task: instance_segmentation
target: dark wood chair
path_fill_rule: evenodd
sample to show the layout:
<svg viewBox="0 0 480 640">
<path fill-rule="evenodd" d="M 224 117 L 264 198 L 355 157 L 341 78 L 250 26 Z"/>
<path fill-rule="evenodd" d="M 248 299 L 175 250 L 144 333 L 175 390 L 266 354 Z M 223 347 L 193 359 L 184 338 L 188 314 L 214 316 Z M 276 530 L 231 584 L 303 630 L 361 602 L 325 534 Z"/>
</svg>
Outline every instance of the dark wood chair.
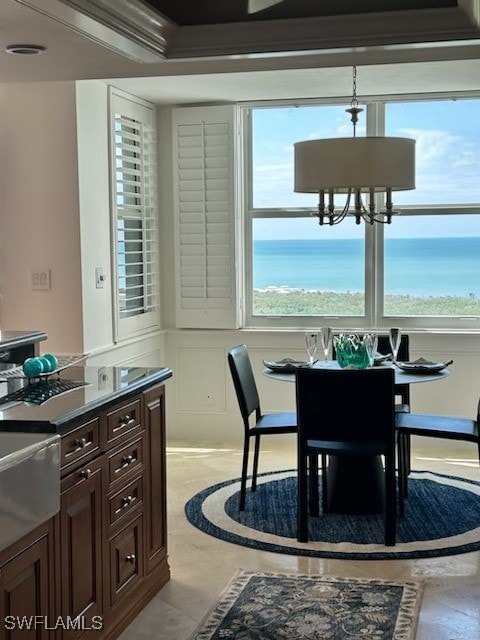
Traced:
<svg viewBox="0 0 480 640">
<path fill-rule="evenodd" d="M 476 419 L 438 415 L 407 413 L 399 413 L 396 417 L 396 426 L 398 443 L 399 467 L 399 483 L 402 496 L 408 496 L 408 466 L 406 458 L 409 454 L 409 448 L 406 444 L 410 442 L 411 436 L 416 435 L 476 443 L 480 462 L 480 436 L 479 432 L 480 412 L 480 400 L 478 401 Z M 400 504 L 403 505 L 403 499 Z"/>
<path fill-rule="evenodd" d="M 296 433 L 297 429 L 297 420 L 295 412 L 280 412 L 263 414 L 261 410 L 259 396 L 246 345 L 242 344 L 232 348 L 228 352 L 228 361 L 244 425 L 244 441 L 239 509 L 244 510 L 245 506 L 247 471 L 248 467 L 250 437 L 255 438 L 253 468 L 251 490 L 256 490 L 259 455 L 261 436 L 271 434 Z"/>
<path fill-rule="evenodd" d="M 323 507 L 328 513 L 328 472 L 326 461 L 328 455 L 330 466 L 332 457 L 348 457 L 360 469 L 359 461 L 369 465 L 372 460 L 384 455 L 385 463 L 383 478 L 385 493 L 385 545 L 395 546 L 396 532 L 395 422 L 394 393 L 394 371 L 390 368 L 379 369 L 352 370 L 299 369 L 296 373 L 296 398 L 298 425 L 298 506 L 297 537 L 300 542 L 308 542 L 308 527 L 309 505 L 311 515 L 318 513 L 309 491 L 318 501 L 318 464 L 312 464 L 313 459 L 322 456 L 322 471 Z M 351 479 L 352 489 L 359 478 L 354 475 Z"/>
</svg>

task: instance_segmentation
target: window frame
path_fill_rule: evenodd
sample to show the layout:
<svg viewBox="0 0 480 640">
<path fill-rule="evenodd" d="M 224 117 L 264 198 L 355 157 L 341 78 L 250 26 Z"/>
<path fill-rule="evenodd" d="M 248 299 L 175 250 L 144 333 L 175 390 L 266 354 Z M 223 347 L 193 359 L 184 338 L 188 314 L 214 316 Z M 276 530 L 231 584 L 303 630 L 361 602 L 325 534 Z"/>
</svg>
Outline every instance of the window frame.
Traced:
<svg viewBox="0 0 480 640">
<path fill-rule="evenodd" d="M 253 314 L 253 220 L 258 219 L 271 219 L 286 215 L 290 218 L 304 218 L 315 215 L 315 208 L 303 207 L 283 209 L 279 208 L 253 208 L 253 174 L 252 109 L 300 106 L 346 106 L 349 100 L 345 100 L 309 100 L 258 102 L 244 103 L 238 107 L 243 159 L 240 183 L 243 205 L 243 232 L 238 251 L 245 257 L 245 267 L 242 274 L 243 299 L 244 303 L 241 310 L 242 326 L 249 329 L 299 329 L 329 325 L 339 329 L 385 329 L 393 325 L 399 325 L 405 328 L 423 330 L 434 329 L 465 331 L 480 329 L 480 316 L 465 317 L 457 316 L 393 316 L 384 314 L 384 225 L 375 223 L 372 227 L 364 223 L 365 230 L 365 316 L 258 316 Z M 394 102 L 412 102 L 445 101 L 480 98 L 479 91 L 453 95 L 447 94 L 395 96 L 374 96 L 359 100 L 366 109 L 366 135 L 385 135 L 385 117 L 387 105 Z M 444 205 L 402 206 L 401 217 L 414 216 L 470 214 L 480 216 L 480 203 L 466 205 L 452 204 Z M 378 205 L 382 204 L 380 195 Z"/>
</svg>

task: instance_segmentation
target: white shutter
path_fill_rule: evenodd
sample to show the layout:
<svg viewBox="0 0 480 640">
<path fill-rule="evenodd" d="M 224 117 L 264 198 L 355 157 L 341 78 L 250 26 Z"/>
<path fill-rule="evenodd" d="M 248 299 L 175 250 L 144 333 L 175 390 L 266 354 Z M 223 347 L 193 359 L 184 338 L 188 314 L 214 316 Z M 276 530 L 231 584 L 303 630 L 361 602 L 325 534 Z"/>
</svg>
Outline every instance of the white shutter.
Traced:
<svg viewBox="0 0 480 640">
<path fill-rule="evenodd" d="M 111 95 L 112 161 L 113 185 L 112 189 L 115 272 L 116 286 L 114 287 L 116 318 L 115 326 L 117 339 L 157 327 L 159 323 L 158 264 L 157 184 L 155 115 L 153 106 L 112 90 Z"/>
<path fill-rule="evenodd" d="M 236 328 L 234 231 L 235 227 L 234 196 L 234 108 L 230 106 L 215 107 L 181 108 L 174 109 L 173 126 L 175 212 L 176 246 L 176 323 L 178 327 L 199 328 Z"/>
</svg>

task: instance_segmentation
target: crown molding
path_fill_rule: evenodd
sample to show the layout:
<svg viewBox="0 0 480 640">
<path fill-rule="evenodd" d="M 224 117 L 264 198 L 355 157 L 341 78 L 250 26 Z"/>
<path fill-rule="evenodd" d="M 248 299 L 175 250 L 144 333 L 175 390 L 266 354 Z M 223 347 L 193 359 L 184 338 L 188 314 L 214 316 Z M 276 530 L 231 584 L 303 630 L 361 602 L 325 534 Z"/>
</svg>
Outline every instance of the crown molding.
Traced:
<svg viewBox="0 0 480 640">
<path fill-rule="evenodd" d="M 176 24 L 142 2 L 131 0 L 15 0 L 20 3 L 64 25 L 87 38 L 135 62 L 148 63 L 158 62 L 165 59 L 172 41 L 178 29 Z"/>
<path fill-rule="evenodd" d="M 355 49 L 360 53 L 364 48 L 406 44 L 437 43 L 439 47 L 446 42 L 480 40 L 480 0 L 458 0 L 455 7 L 445 8 L 389 11 L 364 14 L 360 13 L 346 15 L 189 26 L 181 27 L 141 0 L 15 0 L 65 25 L 88 38 L 136 62 L 151 63 L 173 59 L 286 54 L 296 52 L 312 52 L 323 50 Z"/>
<path fill-rule="evenodd" d="M 181 27 L 168 53 L 168 58 L 212 56 L 274 52 L 305 51 L 412 43 L 456 41 L 480 39 L 479 23 L 467 9 L 458 6 L 453 8 L 383 12 L 376 13 L 281 20 L 260 22 Z"/>
</svg>

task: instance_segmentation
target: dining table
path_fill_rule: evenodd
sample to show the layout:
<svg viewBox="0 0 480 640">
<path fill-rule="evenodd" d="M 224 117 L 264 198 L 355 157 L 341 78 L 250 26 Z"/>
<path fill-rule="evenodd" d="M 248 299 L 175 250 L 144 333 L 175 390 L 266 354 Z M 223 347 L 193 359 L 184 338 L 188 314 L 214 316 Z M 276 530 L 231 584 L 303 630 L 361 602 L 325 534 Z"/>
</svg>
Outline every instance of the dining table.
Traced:
<svg viewBox="0 0 480 640">
<path fill-rule="evenodd" d="M 385 508 L 385 489 L 383 461 L 381 455 L 373 456 L 329 456 L 327 472 L 328 499 L 329 513 L 336 513 L 354 515 L 368 515 L 382 513 Z M 395 374 L 395 385 L 416 384 L 440 381 L 448 377 L 450 372 L 446 367 L 440 371 L 418 373 L 404 370 L 392 362 L 386 362 L 379 366 L 386 367 L 393 367 Z M 284 371 L 275 371 L 265 366 L 262 374 L 271 379 L 284 382 L 295 383 L 295 369 Z M 340 369 L 338 362 L 333 360 L 315 362 L 312 368 L 325 368 L 332 371 Z"/>
</svg>

